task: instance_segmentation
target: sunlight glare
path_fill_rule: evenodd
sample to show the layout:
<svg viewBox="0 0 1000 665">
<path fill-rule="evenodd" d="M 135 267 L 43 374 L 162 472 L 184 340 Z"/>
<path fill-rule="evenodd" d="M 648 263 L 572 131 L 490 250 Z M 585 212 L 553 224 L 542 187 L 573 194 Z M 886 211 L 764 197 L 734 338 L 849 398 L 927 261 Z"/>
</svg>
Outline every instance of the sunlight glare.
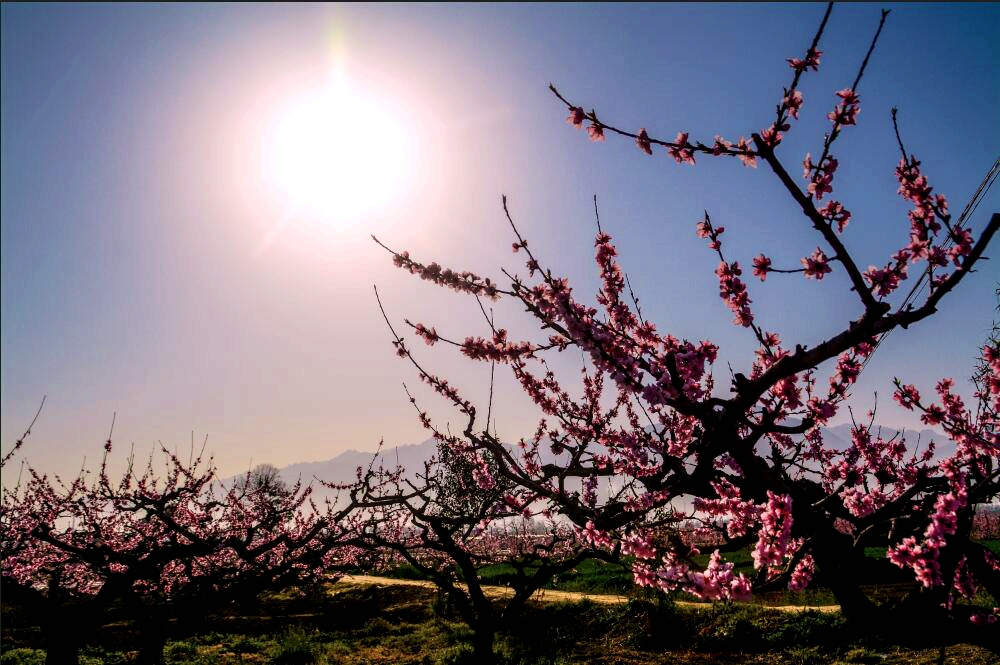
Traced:
<svg viewBox="0 0 1000 665">
<path fill-rule="evenodd" d="M 341 84 L 328 91 L 298 100 L 281 119 L 276 136 L 276 177 L 281 186 L 290 196 L 294 205 L 310 209 L 328 221 L 345 223 L 383 207 L 399 194 L 406 171 L 406 137 L 399 122 L 382 106 Z"/>
</svg>

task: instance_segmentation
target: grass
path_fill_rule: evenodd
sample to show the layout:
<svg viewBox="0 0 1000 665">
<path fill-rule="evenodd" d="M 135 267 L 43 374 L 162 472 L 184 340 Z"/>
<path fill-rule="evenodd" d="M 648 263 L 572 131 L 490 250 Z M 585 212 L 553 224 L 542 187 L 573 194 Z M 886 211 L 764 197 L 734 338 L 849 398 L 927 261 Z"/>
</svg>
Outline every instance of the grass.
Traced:
<svg viewBox="0 0 1000 665">
<path fill-rule="evenodd" d="M 936 662 L 938 651 L 905 649 L 859 637 L 838 613 L 783 613 L 753 605 L 719 604 L 698 611 L 679 606 L 661 594 L 650 594 L 616 606 L 590 602 L 532 604 L 497 637 L 496 650 L 503 665 L 567 665 L 571 663 L 679 663 L 683 664 L 738 663 L 816 664 L 867 663 L 891 664 Z M 464 665 L 472 662 L 471 632 L 438 597 L 435 590 L 413 586 L 363 587 L 335 586 L 324 594 L 305 597 L 278 594 L 262 598 L 259 603 L 209 617 L 197 626 L 197 634 L 177 635 L 167 644 L 166 663 L 252 663 L 358 665 L 398 663 L 404 665 Z M 126 663 L 136 654 L 127 632 L 113 632 L 106 626 L 83 652 L 83 664 Z M 42 665 L 45 656 L 35 643 L 13 644 L 7 634 L 13 627 L 5 623 L 1 665 Z M 982 649 L 960 645 L 948 647 L 949 661 L 981 665 L 998 662 L 997 657 Z"/>
<path fill-rule="evenodd" d="M 589 560 L 549 582 L 544 588 L 592 594 L 641 595 L 634 586 L 632 576 L 626 566 Z M 862 580 L 865 591 L 877 602 L 898 599 L 918 585 L 911 571 L 900 569 L 887 560 L 885 547 L 871 547 L 864 550 L 869 564 Z M 811 588 L 800 592 L 778 591 L 759 594 L 755 597 L 759 604 L 813 606 L 838 604 L 831 592 L 823 587 L 823 572 L 818 567 Z M 516 578 L 516 570 L 510 565 L 485 566 L 478 571 L 483 584 L 505 586 Z M 724 554 L 725 559 L 733 563 L 735 572 L 754 576 L 753 561 L 749 548 Z M 423 579 L 415 569 L 405 564 L 380 574 L 400 579 Z M 988 548 L 1000 556 L 1000 539 L 981 541 Z M 695 562 L 703 566 L 708 563 L 710 552 L 694 557 Z M 988 605 L 993 600 L 987 596 L 976 599 L 976 604 Z M 683 599 L 694 599 L 681 595 Z"/>
<path fill-rule="evenodd" d="M 636 588 L 626 567 L 589 560 L 554 580 L 547 588 L 593 594 L 608 593 L 628 596 L 630 601 L 617 605 L 593 603 L 533 603 L 496 638 L 496 650 L 505 665 L 550 665 L 574 663 L 682 663 L 785 663 L 828 665 L 855 663 L 937 663 L 938 649 L 908 649 L 859 637 L 838 613 L 781 613 L 768 609 L 767 605 L 835 605 L 832 593 L 821 588 L 798 592 L 780 591 L 762 595 L 754 605 L 719 604 L 696 611 L 677 605 L 662 593 Z M 419 665 L 472 663 L 471 632 L 445 600 L 432 588 L 405 586 L 371 587 L 339 585 L 304 595 L 288 592 L 267 595 L 251 603 L 231 607 L 195 624 L 172 621 L 165 656 L 167 664 L 250 663 L 353 665 L 392 663 Z M 3 607 L 1 665 L 40 665 L 45 662 L 38 628 L 26 623 L 26 614 L 6 603 Z M 103 627 L 80 652 L 83 665 L 131 663 L 139 644 L 136 629 L 126 619 Z M 866 552 L 872 561 L 870 594 L 880 599 L 895 598 L 914 585 L 912 576 L 884 561 L 884 550 Z M 1000 663 L 999 656 L 969 645 L 948 646 L 948 662 Z M 511 567 L 493 566 L 479 571 L 484 583 L 504 586 L 516 572 Z M 730 555 L 739 570 L 750 570 L 752 562 L 747 551 Z M 402 568 L 390 572 L 397 578 L 418 577 L 413 570 Z M 983 592 L 975 603 L 993 607 L 996 601 Z M 985 542 L 992 551 L 1000 551 L 1000 539 Z"/>
</svg>

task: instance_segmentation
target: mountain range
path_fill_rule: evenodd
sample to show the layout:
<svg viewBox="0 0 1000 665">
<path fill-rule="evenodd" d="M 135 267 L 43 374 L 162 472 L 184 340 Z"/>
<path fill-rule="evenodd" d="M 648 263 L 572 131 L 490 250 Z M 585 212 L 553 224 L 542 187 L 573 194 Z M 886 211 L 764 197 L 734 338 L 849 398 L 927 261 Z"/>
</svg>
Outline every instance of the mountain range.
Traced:
<svg viewBox="0 0 1000 665">
<path fill-rule="evenodd" d="M 320 500 L 328 497 L 333 498 L 336 493 L 315 482 L 319 479 L 334 483 L 349 483 L 355 480 L 357 467 L 367 467 L 375 456 L 375 451 L 348 450 L 328 460 L 297 463 L 278 469 L 279 476 L 289 486 L 300 480 L 305 484 L 313 482 L 315 497 Z M 378 455 L 376 466 L 381 465 L 391 468 L 399 465 L 407 471 L 407 475 L 412 478 L 423 469 L 423 463 L 435 454 L 437 444 L 432 437 L 420 443 L 403 445 L 383 449 Z M 912 451 L 919 445 L 920 450 L 925 449 L 928 442 L 932 440 L 936 443 L 935 459 L 940 459 L 954 452 L 954 443 L 940 433 L 930 429 L 917 430 L 903 430 Z M 851 445 L 851 424 L 845 423 L 823 429 L 824 441 L 836 449 L 845 449 Z M 539 449 L 543 463 L 556 462 L 557 458 L 544 443 Z M 900 431 L 889 428 L 882 428 L 882 435 L 887 438 L 896 435 Z M 228 484 L 240 476 L 235 476 L 224 481 Z"/>
</svg>

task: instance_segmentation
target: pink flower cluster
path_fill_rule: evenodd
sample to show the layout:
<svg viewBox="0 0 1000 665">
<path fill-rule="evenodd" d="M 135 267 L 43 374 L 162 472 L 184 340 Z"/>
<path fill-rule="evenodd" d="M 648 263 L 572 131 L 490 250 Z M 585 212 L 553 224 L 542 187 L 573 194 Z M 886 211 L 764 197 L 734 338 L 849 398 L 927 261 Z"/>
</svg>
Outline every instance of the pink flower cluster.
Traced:
<svg viewBox="0 0 1000 665">
<path fill-rule="evenodd" d="M 745 167 L 757 168 L 757 160 L 750 147 L 749 143 L 745 137 L 741 136 L 734 151 L 733 143 L 725 139 L 720 135 L 716 135 L 712 151 L 712 156 L 718 156 L 726 154 L 733 155 L 739 158 Z"/>
<path fill-rule="evenodd" d="M 395 265 L 427 281 L 450 288 L 458 292 L 484 296 L 495 300 L 499 298 L 499 293 L 496 287 L 489 278 L 482 278 L 469 271 L 457 272 L 442 267 L 435 262 L 426 266 L 411 259 L 408 252 L 404 251 L 399 253 L 394 253 L 393 261 Z"/>
<path fill-rule="evenodd" d="M 604 141 L 605 137 L 603 130 L 603 126 L 598 122 L 594 116 L 589 116 L 590 124 L 587 128 L 588 135 L 591 140 L 595 142 Z M 571 107 L 569 116 L 567 118 L 567 122 L 578 129 L 583 127 L 583 121 L 589 118 L 582 108 L 576 107 Z"/>
<path fill-rule="evenodd" d="M 837 201 L 831 200 L 822 208 L 817 210 L 830 225 L 835 224 L 838 232 L 842 233 L 845 229 L 851 217 L 851 213 L 845 209 L 841 203 Z"/>
<path fill-rule="evenodd" d="M 519 342 L 512 342 L 507 339 L 508 332 L 504 329 L 497 329 L 494 333 L 492 339 L 488 340 L 481 337 L 467 337 L 462 343 L 462 353 L 471 359 L 505 363 L 521 357 L 529 357 L 535 352 L 536 348 L 534 344 L 525 341 Z"/>
<path fill-rule="evenodd" d="M 718 550 L 714 550 L 704 571 L 693 571 L 687 564 L 676 561 L 671 552 L 664 557 L 663 565 L 655 569 L 644 563 L 633 564 L 633 574 L 636 585 L 654 587 L 666 592 L 681 589 L 703 600 L 748 600 L 751 595 L 751 584 L 744 574 L 735 575 L 733 571 L 734 565 L 723 560 Z"/>
<path fill-rule="evenodd" d="M 607 533 L 596 528 L 593 521 L 588 521 L 583 529 L 578 529 L 577 533 L 581 541 L 596 548 L 600 548 L 609 550 L 613 549 L 614 545 L 612 538 Z"/>
<path fill-rule="evenodd" d="M 673 145 L 668 148 L 668 152 L 675 160 L 679 164 L 687 163 L 691 164 L 695 164 L 695 160 L 691 146 L 688 141 L 688 132 L 678 132 Z"/>
<path fill-rule="evenodd" d="M 899 251 L 892 257 L 892 261 L 883 268 L 878 268 L 872 264 L 863 274 L 863 278 L 871 285 L 872 292 L 879 297 L 885 297 L 895 291 L 908 276 L 908 261 L 912 258 L 908 250 L 904 249 Z"/>
<path fill-rule="evenodd" d="M 811 554 L 805 554 L 798 563 L 793 570 L 788 585 L 789 590 L 798 591 L 804 590 L 812 579 L 815 571 L 815 563 Z"/>
<path fill-rule="evenodd" d="M 913 207 L 908 214 L 911 223 L 910 242 L 906 249 L 910 252 L 913 261 L 927 259 L 933 265 L 944 266 L 948 257 L 957 266 L 971 250 L 971 232 L 950 226 L 950 235 L 955 243 L 946 253 L 942 248 L 934 246 L 934 240 L 941 229 L 940 221 L 950 222 L 947 199 L 942 195 L 932 195 L 933 189 L 920 169 L 920 162 L 912 156 L 908 159 L 904 155 L 896 169 L 900 195 L 912 203 Z"/>
<path fill-rule="evenodd" d="M 496 482 L 491 472 L 487 463 L 481 455 L 477 455 L 474 460 L 475 464 L 472 474 L 475 481 L 481 490 L 491 490 L 496 486 Z"/>
<path fill-rule="evenodd" d="M 757 543 L 752 553 L 755 569 L 776 567 L 780 565 L 788 549 L 793 521 L 791 510 L 791 497 L 787 495 L 778 495 L 768 490 L 768 501 L 760 515 L 762 525 L 759 531 Z"/>
<path fill-rule="evenodd" d="M 819 164 L 813 164 L 811 154 L 807 153 L 803 161 L 803 178 L 810 181 L 807 190 L 817 200 L 821 200 L 825 194 L 832 192 L 833 175 L 839 166 L 838 160 L 828 153 Z"/>
<path fill-rule="evenodd" d="M 808 69 L 812 69 L 814 71 L 818 71 L 818 67 L 820 63 L 820 57 L 823 52 L 811 47 L 807 52 L 804 59 L 791 58 L 787 60 L 789 66 L 797 72 L 803 72 Z"/>
<path fill-rule="evenodd" d="M 786 123 L 774 123 L 767 128 L 761 130 L 760 135 L 762 140 L 765 145 L 772 149 L 779 145 L 783 139 L 783 132 L 789 129 L 790 125 Z"/>
<path fill-rule="evenodd" d="M 782 102 L 783 107 L 787 109 L 792 118 L 798 119 L 800 110 L 803 103 L 803 96 L 801 92 L 797 90 L 794 90 L 785 96 Z"/>
<path fill-rule="evenodd" d="M 705 499 L 698 497 L 694 499 L 693 504 L 695 510 L 714 516 L 728 518 L 725 525 L 727 534 L 730 538 L 736 538 L 748 534 L 759 519 L 761 508 L 752 502 L 740 500 L 739 490 L 727 480 L 723 479 L 710 483 L 720 499 Z"/>
<path fill-rule="evenodd" d="M 835 93 L 842 101 L 836 106 L 834 110 L 828 114 L 828 118 L 834 123 L 835 128 L 844 125 L 855 125 L 857 115 L 859 111 L 859 98 L 852 89 L 846 88 Z"/>
<path fill-rule="evenodd" d="M 735 575 L 733 571 L 734 565 L 730 562 L 724 562 L 718 550 L 715 550 L 710 557 L 709 564 L 702 573 L 692 573 L 686 589 L 697 597 L 707 600 L 727 599 L 740 600 L 749 600 L 751 593 L 751 585 L 749 580 L 744 574 Z"/>
<path fill-rule="evenodd" d="M 433 346 L 440 338 L 437 333 L 437 331 L 433 327 L 429 328 L 425 327 L 422 323 L 417 323 L 414 327 L 415 333 L 423 339 L 428 346 Z"/>
<path fill-rule="evenodd" d="M 966 506 L 967 500 L 964 491 L 947 493 L 939 496 L 935 503 L 935 511 L 920 543 L 913 537 L 907 537 L 899 545 L 889 548 L 887 555 L 890 561 L 902 568 L 912 568 L 919 582 L 926 588 L 942 584 L 941 569 L 939 559 L 940 550 L 947 544 L 947 538 L 955 533 L 957 526 L 957 512 Z"/>
<path fill-rule="evenodd" d="M 715 272 L 719 279 L 720 289 L 720 296 L 735 315 L 734 323 L 744 327 L 749 327 L 753 322 L 754 318 L 750 308 L 751 301 L 746 285 L 740 278 L 742 271 L 738 262 L 729 263 L 725 261 L 721 261 Z"/>
</svg>

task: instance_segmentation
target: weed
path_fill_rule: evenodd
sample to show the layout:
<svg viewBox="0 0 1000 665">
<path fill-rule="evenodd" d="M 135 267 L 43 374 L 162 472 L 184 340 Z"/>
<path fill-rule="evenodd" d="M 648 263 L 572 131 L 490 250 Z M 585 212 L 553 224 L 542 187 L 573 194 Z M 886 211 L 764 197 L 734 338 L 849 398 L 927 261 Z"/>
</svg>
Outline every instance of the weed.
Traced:
<svg viewBox="0 0 1000 665">
<path fill-rule="evenodd" d="M 15 649 L 4 649 L 2 654 L 0 654 L 0 665 L 44 665 L 46 655 L 44 650 L 24 648 L 17 648 Z"/>
<path fill-rule="evenodd" d="M 279 639 L 276 651 L 270 662 L 275 665 L 311 665 L 321 663 L 325 660 L 318 652 L 314 634 L 309 633 L 300 627 L 289 627 Z"/>
<path fill-rule="evenodd" d="M 189 662 L 197 656 L 198 650 L 197 644 L 193 641 L 181 641 L 177 642 L 172 642 L 167 644 L 164 650 L 165 659 L 167 663 L 184 663 Z"/>
</svg>

